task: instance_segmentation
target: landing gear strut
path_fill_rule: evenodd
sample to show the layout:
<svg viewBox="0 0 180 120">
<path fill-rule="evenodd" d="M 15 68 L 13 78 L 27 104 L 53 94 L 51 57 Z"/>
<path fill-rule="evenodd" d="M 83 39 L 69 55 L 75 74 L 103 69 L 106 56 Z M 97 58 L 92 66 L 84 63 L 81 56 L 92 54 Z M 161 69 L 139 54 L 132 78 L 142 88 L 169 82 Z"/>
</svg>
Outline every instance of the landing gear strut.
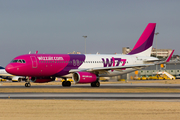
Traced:
<svg viewBox="0 0 180 120">
<path fill-rule="evenodd" d="M 91 83 L 91 87 L 100 87 L 100 82 L 98 81 Z"/>
<path fill-rule="evenodd" d="M 29 77 L 28 77 L 25 84 L 25 87 L 31 87 L 30 81 Z"/>
<path fill-rule="evenodd" d="M 68 82 L 66 78 L 63 80 L 66 80 L 62 82 L 62 86 L 65 87 L 70 87 L 71 86 L 71 82 L 69 80 Z"/>
</svg>

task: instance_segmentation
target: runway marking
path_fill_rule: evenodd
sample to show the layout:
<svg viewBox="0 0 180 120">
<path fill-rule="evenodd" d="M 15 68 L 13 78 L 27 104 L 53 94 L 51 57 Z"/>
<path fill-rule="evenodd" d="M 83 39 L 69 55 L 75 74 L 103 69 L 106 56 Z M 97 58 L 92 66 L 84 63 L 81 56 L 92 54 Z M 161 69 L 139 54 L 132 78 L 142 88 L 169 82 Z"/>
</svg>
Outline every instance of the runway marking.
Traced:
<svg viewBox="0 0 180 120">
<path fill-rule="evenodd" d="M 0 99 L 178 99 L 179 101 L 180 97 L 180 94 L 176 93 L 0 93 Z"/>
</svg>

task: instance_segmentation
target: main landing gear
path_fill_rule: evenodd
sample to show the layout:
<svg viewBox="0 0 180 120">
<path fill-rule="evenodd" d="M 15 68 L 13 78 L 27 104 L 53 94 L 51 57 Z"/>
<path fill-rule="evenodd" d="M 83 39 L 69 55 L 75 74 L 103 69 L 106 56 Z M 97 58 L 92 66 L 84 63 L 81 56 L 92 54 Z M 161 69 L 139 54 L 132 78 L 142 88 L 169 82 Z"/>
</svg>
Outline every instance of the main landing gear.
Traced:
<svg viewBox="0 0 180 120">
<path fill-rule="evenodd" d="M 98 81 L 91 83 L 91 87 L 100 87 L 100 82 Z"/>
<path fill-rule="evenodd" d="M 67 79 L 64 79 L 65 81 L 62 82 L 62 86 L 65 87 L 70 87 L 71 86 L 71 82 L 69 81 L 67 81 Z"/>
</svg>

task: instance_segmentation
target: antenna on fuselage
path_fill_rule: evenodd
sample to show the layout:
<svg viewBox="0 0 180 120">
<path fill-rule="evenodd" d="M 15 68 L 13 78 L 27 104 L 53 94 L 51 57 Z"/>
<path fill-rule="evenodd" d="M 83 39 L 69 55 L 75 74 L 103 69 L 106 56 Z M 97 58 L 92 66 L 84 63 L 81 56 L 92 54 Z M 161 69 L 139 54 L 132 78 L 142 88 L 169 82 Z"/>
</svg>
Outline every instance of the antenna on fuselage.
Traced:
<svg viewBox="0 0 180 120">
<path fill-rule="evenodd" d="M 31 54 L 31 51 L 29 51 L 29 54 Z"/>
<path fill-rule="evenodd" d="M 38 51 L 36 51 L 36 54 L 38 54 Z"/>
</svg>

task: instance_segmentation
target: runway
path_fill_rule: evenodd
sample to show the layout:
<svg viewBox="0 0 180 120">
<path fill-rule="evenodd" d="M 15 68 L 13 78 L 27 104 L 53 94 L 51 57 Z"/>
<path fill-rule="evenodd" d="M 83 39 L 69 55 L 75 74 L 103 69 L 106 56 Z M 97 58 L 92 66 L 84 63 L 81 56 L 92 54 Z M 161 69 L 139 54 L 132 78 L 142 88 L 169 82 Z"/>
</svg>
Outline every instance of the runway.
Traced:
<svg viewBox="0 0 180 120">
<path fill-rule="evenodd" d="M 72 91 L 76 89 L 82 89 L 82 92 L 55 92 L 51 93 L 47 92 L 40 93 L 32 92 L 11 92 L 7 93 L 3 92 L 1 93 L 0 91 L 0 99 L 79 99 L 81 100 L 86 99 L 90 99 L 90 100 L 94 99 L 98 99 L 103 100 L 101 99 L 116 100 L 134 100 L 132 99 L 139 100 L 171 100 L 173 99 L 180 100 L 180 94 L 178 93 L 118 93 L 98 92 L 83 92 L 86 88 L 90 89 L 94 89 L 92 86 L 91 88 L 89 84 L 77 84 L 79 85 L 72 84 L 72 86 L 70 87 L 63 87 L 60 85 L 31 85 L 33 86 L 27 88 L 22 85 L 6 86 L 1 85 L 0 87 L 1 89 L 6 88 L 11 88 L 15 90 L 17 88 L 23 89 L 21 88 L 32 89 L 36 88 L 40 89 L 44 89 L 48 88 L 53 89 L 64 89 L 64 88 Z M 98 90 L 100 87 L 100 89 L 117 89 L 121 88 L 122 89 L 131 88 L 135 90 L 135 91 L 139 89 L 139 88 L 143 88 L 147 89 L 152 88 L 164 88 L 179 89 L 180 87 L 180 85 L 178 84 L 161 84 L 153 83 L 150 83 L 146 84 L 101 84 L 101 86 L 98 88 L 95 88 Z"/>
<path fill-rule="evenodd" d="M 139 88 L 137 87 L 148 88 L 146 87 L 151 88 L 173 88 L 180 89 L 180 85 L 178 84 L 163 84 L 153 83 L 149 83 L 143 84 L 145 83 L 140 83 L 138 84 L 100 84 L 102 85 L 98 88 L 113 88 L 111 89 L 116 88 Z M 91 84 L 72 84 L 72 86 L 70 87 L 62 87 L 62 85 L 33 85 L 29 88 L 93 88 L 89 85 Z M 25 88 L 25 86 L 23 85 L 14 85 L 8 86 L 0 85 L 0 88 Z"/>
<path fill-rule="evenodd" d="M 136 99 L 142 100 L 142 99 L 146 100 L 158 99 L 165 100 L 163 99 L 169 100 L 176 99 L 180 99 L 180 94 L 178 93 L 0 93 L 0 99 L 91 99 L 89 100 L 96 99 L 110 99 L 114 100 L 129 99 Z"/>
</svg>

